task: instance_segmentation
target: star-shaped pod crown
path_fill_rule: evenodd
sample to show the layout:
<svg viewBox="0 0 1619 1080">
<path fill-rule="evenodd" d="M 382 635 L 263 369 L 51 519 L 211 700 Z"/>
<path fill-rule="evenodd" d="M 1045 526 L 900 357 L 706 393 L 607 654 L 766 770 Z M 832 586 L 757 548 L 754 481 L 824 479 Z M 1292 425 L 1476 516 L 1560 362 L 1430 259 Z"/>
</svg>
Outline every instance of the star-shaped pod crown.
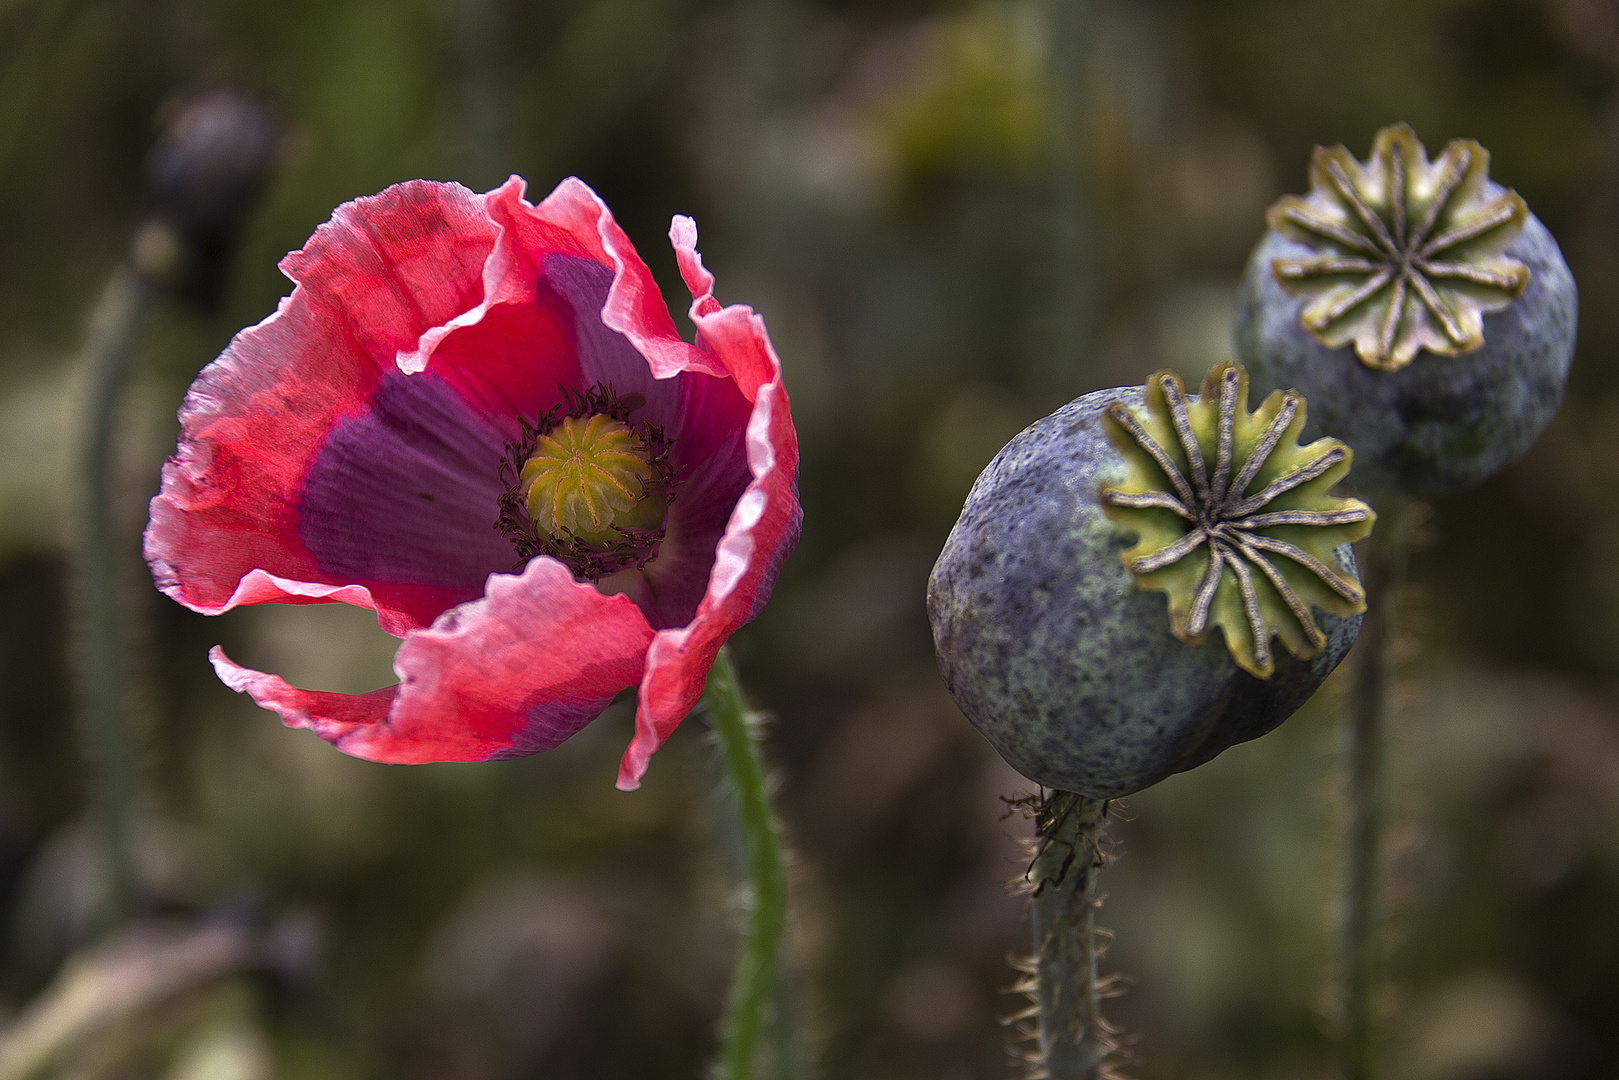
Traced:
<svg viewBox="0 0 1619 1080">
<path fill-rule="evenodd" d="M 1328 493 L 1349 471 L 1352 451 L 1338 439 L 1323 438 L 1302 446 L 1297 441 L 1305 422 L 1305 401 L 1294 391 L 1271 393 L 1252 414 L 1247 409 L 1248 376 L 1240 366 L 1223 362 L 1209 372 L 1198 395 L 1189 398 L 1174 372 L 1158 371 L 1146 381 L 1144 410 L 1115 401 L 1104 411 L 1104 426 L 1128 467 L 1123 484 L 1101 486 L 1102 503 L 1109 517 L 1139 534 L 1138 542 L 1121 557 L 1141 587 L 1167 592 L 1172 633 L 1189 644 L 1201 644 L 1210 626 L 1219 625 L 1235 663 L 1254 675 L 1266 679 L 1274 672 L 1273 635 L 1301 660 L 1317 655 L 1327 642 L 1310 608 L 1348 617 L 1366 610 L 1361 584 L 1339 566 L 1336 549 L 1370 533 L 1375 516 L 1365 503 Z"/>
<path fill-rule="evenodd" d="M 1431 163 L 1412 129 L 1403 122 L 1377 132 L 1370 159 L 1362 164 L 1344 146 L 1314 149 L 1308 196 L 1285 196 L 1267 210 L 1268 223 L 1281 234 L 1314 250 L 1309 258 L 1275 260 L 1271 267 L 1281 286 L 1305 301 L 1300 322 L 1321 341 L 1334 349 L 1353 341 L 1359 360 L 1373 368 L 1393 371 L 1410 363 L 1422 347 L 1445 357 L 1468 352 L 1483 344 L 1483 313 L 1504 309 L 1519 296 L 1530 278 L 1528 267 L 1502 253 L 1518 235 L 1529 213 L 1521 197 L 1488 182 L 1488 151 L 1473 140 L 1455 140 Z"/>
</svg>

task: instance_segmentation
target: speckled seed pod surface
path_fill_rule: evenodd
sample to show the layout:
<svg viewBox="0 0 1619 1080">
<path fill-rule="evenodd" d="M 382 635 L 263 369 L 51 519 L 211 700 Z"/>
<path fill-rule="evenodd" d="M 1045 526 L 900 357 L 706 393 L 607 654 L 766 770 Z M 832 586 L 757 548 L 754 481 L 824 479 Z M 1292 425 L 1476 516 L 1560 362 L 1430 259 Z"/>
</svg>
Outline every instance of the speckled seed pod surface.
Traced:
<svg viewBox="0 0 1619 1080">
<path fill-rule="evenodd" d="M 1363 493 L 1439 494 L 1474 487 L 1526 452 L 1550 421 L 1561 401 L 1574 348 L 1576 321 L 1576 286 L 1554 238 L 1537 218 L 1529 214 L 1519 235 L 1503 252 L 1528 267 L 1529 279 L 1520 297 L 1504 309 L 1483 314 L 1483 346 L 1452 357 L 1423 350 L 1407 365 L 1389 372 L 1361 364 L 1352 345 L 1329 348 L 1301 324 L 1300 316 L 1307 299 L 1287 293 L 1272 271 L 1277 260 L 1308 260 L 1315 252 L 1271 229 L 1251 255 L 1242 281 L 1235 318 L 1235 347 L 1257 393 L 1295 387 L 1310 403 L 1305 439 L 1326 433 L 1346 441 L 1356 452 L 1352 486 Z"/>
<path fill-rule="evenodd" d="M 1227 748 L 1270 731 L 1300 707 L 1348 652 L 1361 618 L 1316 614 L 1326 645 L 1309 661 L 1278 649 L 1273 676 L 1263 680 L 1239 668 L 1218 631 L 1194 647 L 1172 636 L 1164 593 L 1141 588 L 1120 560 L 1135 535 L 1109 518 L 1100 502 L 1100 485 L 1123 483 L 1127 465 L 1104 431 L 1103 410 L 1116 401 L 1136 410 L 1145 403 L 1142 387 L 1091 392 L 1029 427 L 1002 450 L 974 486 L 929 580 L 928 604 L 941 672 L 960 709 L 1011 765 L 1035 783 L 1096 798 L 1122 797 L 1207 761 Z M 1336 550 L 1339 564 L 1353 575 L 1353 556 L 1346 544 Z"/>
</svg>

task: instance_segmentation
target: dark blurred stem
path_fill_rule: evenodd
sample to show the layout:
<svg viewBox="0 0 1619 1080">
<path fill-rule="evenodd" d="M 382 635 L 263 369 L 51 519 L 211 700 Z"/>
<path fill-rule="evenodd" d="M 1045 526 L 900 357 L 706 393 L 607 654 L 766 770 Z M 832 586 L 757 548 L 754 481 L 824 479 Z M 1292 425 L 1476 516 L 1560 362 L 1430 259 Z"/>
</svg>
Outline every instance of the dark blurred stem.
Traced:
<svg viewBox="0 0 1619 1080">
<path fill-rule="evenodd" d="M 498 184 L 505 179 L 500 158 L 502 127 L 501 94 L 507 41 L 503 27 L 505 6 L 492 0 L 456 0 L 454 7 L 454 40 L 458 70 L 457 88 L 461 101 L 458 129 L 459 147 L 466 178 L 478 191 Z"/>
<path fill-rule="evenodd" d="M 1099 845 L 1107 802 L 1065 792 L 1052 792 L 1037 812 L 1036 854 L 1032 870 L 1034 885 L 1032 904 L 1039 1062 L 1049 1080 L 1099 1080 L 1104 1072 L 1113 1043 L 1112 1032 L 1101 1016 L 1102 994 L 1097 972 L 1098 952 L 1095 912 L 1101 900 L 1096 881 L 1103 862 Z"/>
<path fill-rule="evenodd" d="M 130 739 L 123 708 L 121 611 L 117 595 L 117 555 L 112 505 L 112 451 L 117 408 L 129 375 L 141 325 L 156 293 L 148 279 L 122 265 L 106 285 L 93 314 L 84 353 L 90 384 L 82 469 L 84 534 L 80 570 L 80 598 L 83 629 L 82 737 L 92 773 L 92 795 L 101 835 L 107 891 L 106 920 L 110 926 L 122 922 L 131 912 L 135 894 L 131 828 L 134 772 Z"/>
<path fill-rule="evenodd" d="M 1392 645 L 1397 635 L 1399 607 L 1408 561 L 1408 508 L 1404 498 L 1391 497 L 1378 503 L 1378 526 L 1361 551 L 1368 606 L 1355 649 L 1349 737 L 1349 796 L 1351 808 L 1348 905 L 1345 946 L 1347 1029 L 1344 1067 L 1348 1080 L 1373 1080 L 1380 1075 L 1380 1036 L 1377 1012 L 1382 980 L 1382 873 L 1384 840 L 1388 816 L 1386 736 Z"/>
<path fill-rule="evenodd" d="M 754 719 L 748 712 L 734 666 L 726 649 L 722 649 L 708 676 L 704 697 L 732 793 L 742 836 L 746 865 L 745 906 L 747 925 L 722 1029 L 721 1055 L 715 1073 L 722 1080 L 748 1080 L 756 1074 L 761 1044 L 777 994 L 779 966 L 786 920 L 786 871 L 783 845 L 768 786 Z"/>
<path fill-rule="evenodd" d="M 1050 164 L 1048 197 L 1034 224 L 1050 261 L 1036 272 L 1045 274 L 1043 300 L 1035 312 L 1032 374 L 1039 386 L 1069 390 L 1093 328 L 1095 295 L 1094 271 L 1095 247 L 1091 219 L 1091 193 L 1086 166 L 1090 75 L 1088 61 L 1097 24 L 1094 0 L 1044 0 L 1043 9 L 1050 39 Z"/>
</svg>

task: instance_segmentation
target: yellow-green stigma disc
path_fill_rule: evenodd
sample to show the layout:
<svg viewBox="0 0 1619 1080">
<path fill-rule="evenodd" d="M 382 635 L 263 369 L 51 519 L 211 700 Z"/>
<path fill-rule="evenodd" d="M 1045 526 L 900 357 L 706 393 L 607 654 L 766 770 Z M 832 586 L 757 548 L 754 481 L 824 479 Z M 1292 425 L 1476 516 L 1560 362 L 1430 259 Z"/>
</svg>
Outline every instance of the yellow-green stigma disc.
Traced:
<svg viewBox="0 0 1619 1080">
<path fill-rule="evenodd" d="M 642 443 L 623 422 L 599 414 L 586 417 L 564 419 L 546 435 L 539 436 L 520 473 L 519 486 L 529 518 L 540 535 L 561 538 L 564 529 L 586 544 L 603 545 L 623 539 L 622 529 L 657 529 L 663 522 L 666 502 L 660 493 L 646 494 L 647 483 L 655 477 Z"/>
</svg>

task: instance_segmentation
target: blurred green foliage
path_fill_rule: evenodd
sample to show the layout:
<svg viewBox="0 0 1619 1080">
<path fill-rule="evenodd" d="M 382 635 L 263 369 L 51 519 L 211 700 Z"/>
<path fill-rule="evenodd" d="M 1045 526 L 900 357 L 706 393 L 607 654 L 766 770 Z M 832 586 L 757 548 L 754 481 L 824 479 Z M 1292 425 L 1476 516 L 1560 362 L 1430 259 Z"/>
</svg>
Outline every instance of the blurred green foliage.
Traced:
<svg viewBox="0 0 1619 1080">
<path fill-rule="evenodd" d="M 82 390 L 74 356 L 89 309 L 145 208 L 140 169 L 166 101 L 199 87 L 233 85 L 273 100 L 291 132 L 281 166 L 236 258 L 221 312 L 166 308 L 150 335 L 122 431 L 130 620 L 138 649 L 127 676 L 142 747 L 140 866 L 150 919 L 237 918 L 260 929 L 273 963 L 179 1000 L 69 1054 L 58 1076 L 208 1078 L 696 1077 L 709 1057 L 733 947 L 730 873 L 709 812 L 709 749 L 700 722 L 684 725 L 635 795 L 611 787 L 630 717 L 622 703 L 557 752 L 515 763 L 391 768 L 347 759 L 219 686 L 204 659 L 209 644 L 306 686 L 359 692 L 390 681 L 391 643 L 361 611 L 287 607 L 194 617 L 145 585 L 136 540 L 186 383 L 239 328 L 262 319 L 289 287 L 273 267 L 342 201 L 418 175 L 488 187 L 518 171 L 536 198 L 575 173 L 607 199 L 683 319 L 684 298 L 664 237 L 671 213 L 694 214 L 721 299 L 760 309 L 783 357 L 803 441 L 804 540 L 763 617 L 735 642 L 749 690 L 777 716 L 769 736 L 796 858 L 791 983 L 820 1075 L 847 1080 L 1010 1077 L 999 1018 L 1015 1009 L 1005 955 L 1027 950 L 1020 903 L 1004 894 L 1029 827 L 1000 801 L 1024 787 L 957 715 L 934 673 L 922 599 L 927 570 L 976 472 L 1019 427 L 1073 396 L 1172 365 L 1191 381 L 1228 352 L 1229 299 L 1269 201 L 1302 188 L 1311 145 L 1341 142 L 1363 156 L 1377 127 L 1407 119 L 1430 147 L 1472 136 L 1561 241 L 1583 292 L 1580 345 L 1566 409 L 1530 456 L 1479 491 L 1438 502 L 1427 515 L 1399 693 L 1397 844 L 1389 1010 L 1395 1080 L 1619 1077 L 1619 456 L 1619 125 L 1619 17 L 1608 0 L 573 0 L 0 0 L 0 992 L 19 1011 L 85 947 L 98 886 L 72 725 L 68 484 Z M 1332 1076 L 1340 802 L 1337 682 L 1282 730 L 1130 800 L 1100 922 L 1119 931 L 1107 964 L 1136 977 L 1112 1012 L 1139 1040 L 1136 1076 L 1246 1080 Z"/>
</svg>

